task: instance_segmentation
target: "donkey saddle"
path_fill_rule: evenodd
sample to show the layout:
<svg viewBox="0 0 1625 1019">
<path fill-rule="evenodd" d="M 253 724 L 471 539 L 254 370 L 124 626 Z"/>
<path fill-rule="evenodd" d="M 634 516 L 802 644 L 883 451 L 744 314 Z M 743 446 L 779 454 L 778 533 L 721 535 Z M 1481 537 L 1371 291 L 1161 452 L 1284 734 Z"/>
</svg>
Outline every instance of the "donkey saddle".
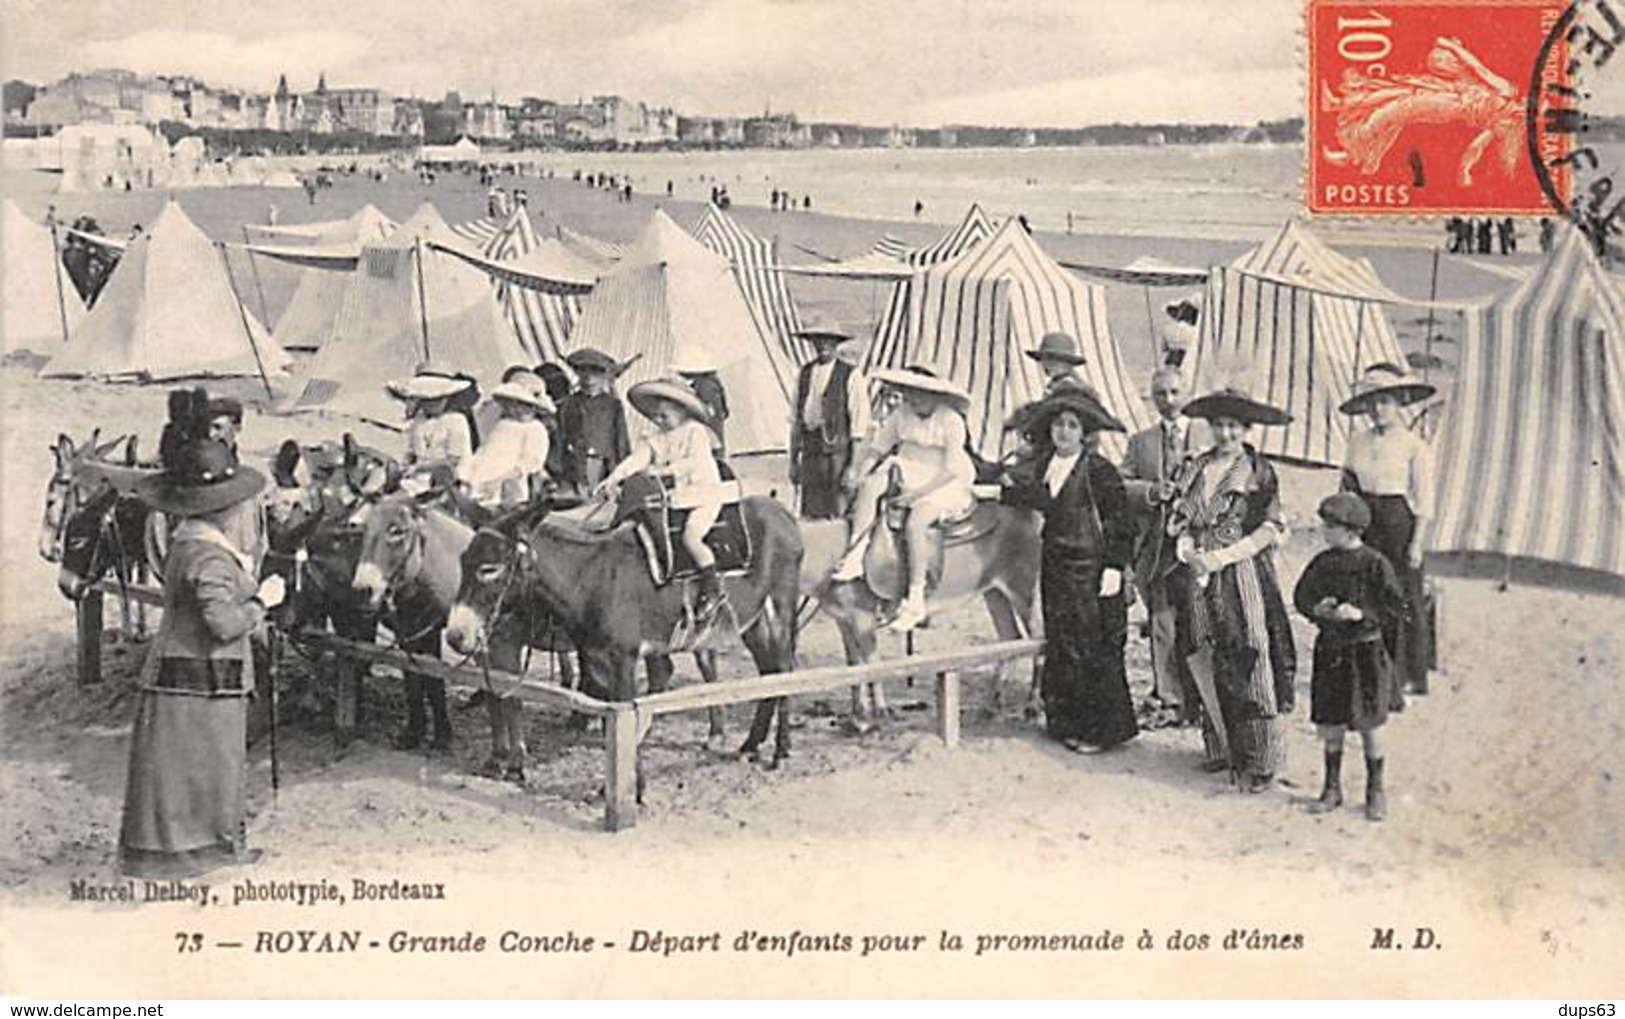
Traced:
<svg viewBox="0 0 1625 1019">
<path fill-rule="evenodd" d="M 699 571 L 682 540 L 682 531 L 692 509 L 675 504 L 667 484 L 641 473 L 628 479 L 622 486 L 614 525 L 630 520 L 645 556 L 651 579 L 657 587 L 698 575 Z M 753 550 L 740 503 L 740 491 L 731 469 L 719 462 L 725 485 L 732 493 L 722 507 L 716 523 L 705 536 L 705 542 L 715 555 L 717 571 L 724 576 L 744 575 L 752 564 Z"/>
</svg>

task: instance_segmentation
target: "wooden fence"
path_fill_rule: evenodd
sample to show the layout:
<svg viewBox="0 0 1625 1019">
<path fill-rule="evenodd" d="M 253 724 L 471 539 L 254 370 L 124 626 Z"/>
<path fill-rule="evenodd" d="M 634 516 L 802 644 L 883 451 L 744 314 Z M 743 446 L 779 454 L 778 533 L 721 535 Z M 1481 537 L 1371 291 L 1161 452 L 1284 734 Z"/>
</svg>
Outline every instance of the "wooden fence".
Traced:
<svg viewBox="0 0 1625 1019">
<path fill-rule="evenodd" d="M 626 701 L 602 701 L 568 688 L 509 673 L 447 663 L 439 659 L 349 640 L 325 633 L 305 633 L 298 636 L 300 643 L 358 662 L 380 664 L 444 680 L 453 689 L 463 691 L 486 689 L 487 679 L 505 694 L 557 710 L 575 712 L 605 720 L 605 828 L 613 832 L 634 826 L 637 819 L 636 784 L 638 745 L 656 716 L 842 689 L 858 684 L 912 678 L 928 678 L 936 696 L 936 732 L 949 748 L 960 742 L 961 676 L 964 672 L 1030 659 L 1042 653 L 1042 640 L 1015 640 L 934 655 L 909 657 L 854 666 L 834 666 L 695 684 Z M 118 594 L 118 588 L 102 585 L 79 602 L 79 682 L 99 682 L 102 594 Z M 131 598 L 149 604 L 162 604 L 152 588 L 131 588 Z"/>
</svg>

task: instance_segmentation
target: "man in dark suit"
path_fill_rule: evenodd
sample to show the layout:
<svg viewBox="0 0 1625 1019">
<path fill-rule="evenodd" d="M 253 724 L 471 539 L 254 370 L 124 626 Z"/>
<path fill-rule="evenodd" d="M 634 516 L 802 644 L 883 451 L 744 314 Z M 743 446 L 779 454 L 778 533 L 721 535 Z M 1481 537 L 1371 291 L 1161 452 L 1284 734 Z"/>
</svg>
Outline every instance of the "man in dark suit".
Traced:
<svg viewBox="0 0 1625 1019">
<path fill-rule="evenodd" d="M 868 434 L 870 422 L 868 384 L 860 370 L 836 356 L 838 346 L 852 336 L 833 324 L 823 323 L 808 326 L 796 333 L 814 344 L 816 358 L 802 367 L 798 376 L 790 441 L 790 481 L 801 490 L 801 515 L 807 519 L 830 519 L 844 516 L 843 478 L 852 459 L 853 448 Z"/>
<path fill-rule="evenodd" d="M 1174 480 L 1185 462 L 1213 444 L 1205 422 L 1189 420 L 1182 415 L 1183 391 L 1181 375 L 1177 368 L 1165 367 L 1154 373 L 1150 394 L 1161 419 L 1154 425 L 1130 437 L 1122 468 L 1131 507 L 1138 516 L 1139 528 L 1132 567 L 1135 585 L 1147 605 L 1155 695 L 1164 705 L 1179 708 L 1186 719 L 1193 718 L 1198 703 L 1183 661 L 1175 649 L 1175 611 L 1168 585 L 1169 574 L 1178 566 L 1171 539 L 1166 534 L 1167 513 L 1175 491 Z"/>
</svg>

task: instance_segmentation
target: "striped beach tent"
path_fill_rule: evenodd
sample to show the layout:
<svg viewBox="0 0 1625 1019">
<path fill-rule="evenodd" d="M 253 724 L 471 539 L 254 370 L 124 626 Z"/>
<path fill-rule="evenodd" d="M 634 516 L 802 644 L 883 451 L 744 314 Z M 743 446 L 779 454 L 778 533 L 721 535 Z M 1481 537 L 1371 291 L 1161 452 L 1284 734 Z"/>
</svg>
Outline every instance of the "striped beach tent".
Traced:
<svg viewBox="0 0 1625 1019">
<path fill-rule="evenodd" d="M 1566 227 L 1548 256 L 1522 284 L 1481 311 L 1468 314 L 1457 379 L 1438 430 L 1436 512 L 1428 547 L 1440 552 L 1488 552 L 1625 575 L 1625 291 L 1598 264 L 1581 232 Z"/>
<path fill-rule="evenodd" d="M 401 407 L 383 389 L 385 382 L 411 375 L 420 363 L 429 362 L 472 375 L 486 386 L 493 385 L 508 365 L 534 363 L 501 318 L 487 274 L 433 248 L 432 244 L 459 245 L 464 240 L 450 229 L 432 205 L 425 203 L 390 235 L 361 249 L 357 271 L 347 274 L 350 283 L 342 297 L 332 334 L 309 364 L 303 382 L 280 407 L 286 411 L 316 410 L 362 418 L 395 428 L 402 425 Z"/>
<path fill-rule="evenodd" d="M 753 452 L 785 449 L 788 441 L 790 406 L 783 387 L 767 381 L 774 364 L 734 278 L 729 261 L 700 243 L 658 209 L 644 231 L 583 302 L 583 310 L 568 340 L 568 350 L 592 347 L 630 365 L 620 380 L 626 385 L 667 375 L 680 352 L 711 360 L 716 366 L 731 407 L 725 433 L 730 451 Z M 642 420 L 632 423 L 635 430 L 647 428 Z"/>
<path fill-rule="evenodd" d="M 561 360 L 570 331 L 581 312 L 580 299 L 573 295 L 544 293 L 498 281 L 497 298 L 505 317 L 523 348 L 532 355 L 534 361 Z M 545 241 L 538 236 L 525 209 L 515 210 L 487 239 L 480 250 L 486 258 L 499 262 L 506 262 L 533 255 L 548 245 L 559 245 L 558 241 Z"/>
<path fill-rule="evenodd" d="M 279 345 L 288 350 L 317 350 L 332 333 L 343 295 L 349 284 L 348 273 L 325 268 L 304 268 L 293 295 L 277 321 L 273 335 Z M 338 246 L 353 246 L 356 250 L 382 239 L 395 229 L 395 223 L 372 205 L 368 203 L 347 219 L 321 225 L 324 229 L 311 233 L 272 234 L 309 239 L 315 248 L 323 250 Z"/>
<path fill-rule="evenodd" d="M 913 268 L 922 269 L 962 256 L 995 232 L 995 226 L 978 204 L 973 203 L 960 223 L 936 242 L 919 248 L 902 250 L 897 256 L 900 261 Z M 875 364 L 895 364 L 910 342 L 909 319 L 912 279 L 903 279 L 891 287 L 886 307 L 877 324 L 868 359 Z M 896 238 L 884 237 L 873 251 L 891 250 Z"/>
<path fill-rule="evenodd" d="M 905 322 L 912 342 L 872 351 L 867 368 L 925 365 L 965 387 L 973 397 L 969 417 L 971 441 L 984 456 L 996 456 L 1006 444 L 1004 425 L 1015 408 L 1043 396 L 1045 385 L 1041 370 L 1024 352 L 1037 347 L 1044 334 L 1059 330 L 1075 337 L 1086 360 L 1079 373 L 1097 390 L 1106 406 L 1132 430 L 1151 423 L 1144 401 L 1130 380 L 1109 331 L 1104 288 L 1086 283 L 1056 263 L 1015 219 L 959 257 L 925 269 L 911 279 Z M 1105 444 L 1109 457 L 1122 454 L 1122 438 L 1110 438 Z"/>
<path fill-rule="evenodd" d="M 1406 300 L 1383 285 L 1368 261 L 1348 258 L 1329 249 L 1297 221 L 1289 221 L 1274 238 L 1227 266 L 1214 267 L 1207 281 L 1197 340 L 1188 357 L 1193 392 L 1200 393 L 1224 381 L 1236 381 L 1238 366 L 1246 368 L 1254 395 L 1288 411 L 1294 418 L 1288 426 L 1259 429 L 1252 439 L 1266 455 L 1312 465 L 1341 466 L 1350 419 L 1338 411 L 1364 368 L 1382 362 L 1404 365 L 1404 356 L 1384 307 Z"/>
<path fill-rule="evenodd" d="M 776 244 L 746 230 L 713 203 L 708 207 L 692 231 L 695 237 L 708 248 L 729 259 L 739 288 L 758 330 L 774 362 L 775 377 L 781 385 L 793 386 L 799 366 L 813 358 L 810 344 L 795 334 L 800 328 L 800 319 L 783 274 L 774 270 L 778 263 Z"/>
<path fill-rule="evenodd" d="M 558 239 L 575 254 L 588 260 L 606 266 L 615 263 L 626 254 L 627 246 L 602 240 L 560 224 L 557 228 Z"/>
</svg>

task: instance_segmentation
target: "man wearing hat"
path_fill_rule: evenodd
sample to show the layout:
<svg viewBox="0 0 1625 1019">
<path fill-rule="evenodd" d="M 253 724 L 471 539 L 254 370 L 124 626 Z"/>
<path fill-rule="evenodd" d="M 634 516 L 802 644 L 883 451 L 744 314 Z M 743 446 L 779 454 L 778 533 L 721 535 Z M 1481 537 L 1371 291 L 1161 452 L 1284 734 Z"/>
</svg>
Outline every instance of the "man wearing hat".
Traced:
<svg viewBox="0 0 1625 1019">
<path fill-rule="evenodd" d="M 559 407 L 560 437 L 564 447 L 565 480 L 584 492 L 596 487 L 613 468 L 630 454 L 631 448 L 624 407 L 613 389 L 613 382 L 624 367 L 605 353 L 592 348 L 585 348 L 568 354 L 566 362 L 577 374 L 580 388 L 563 399 Z"/>
<path fill-rule="evenodd" d="M 1183 662 L 1176 650 L 1176 618 L 1167 578 L 1178 565 L 1166 526 L 1169 506 L 1175 494 L 1174 480 L 1189 459 L 1212 444 L 1206 423 L 1189 419 L 1183 415 L 1183 380 L 1178 369 L 1164 366 L 1153 373 L 1150 396 L 1161 420 L 1130 437 L 1122 467 L 1130 504 L 1139 522 L 1133 568 L 1134 584 L 1146 603 L 1155 695 L 1166 706 L 1183 709 L 1187 718 L 1195 720 L 1196 698 Z"/>
<path fill-rule="evenodd" d="M 499 408 L 500 418 L 491 429 L 487 442 L 474 455 L 458 464 L 457 479 L 468 488 L 471 498 L 482 506 L 494 509 L 524 505 L 540 497 L 545 487 L 550 438 L 543 416 L 555 414 L 555 407 L 546 394 L 540 378 L 527 371 L 515 375 L 492 391 L 491 400 Z"/>
<path fill-rule="evenodd" d="M 801 515 L 808 519 L 830 519 L 844 515 L 843 478 L 851 462 L 853 450 L 871 430 L 867 380 L 857 368 L 836 356 L 839 345 L 852 337 L 832 322 L 810 323 L 796 334 L 812 342 L 817 356 L 799 371 L 790 444 L 790 480 L 801 489 Z"/>
<path fill-rule="evenodd" d="M 675 357 L 670 367 L 672 371 L 690 385 L 695 394 L 706 405 L 708 413 L 707 423 L 715 435 L 713 446 L 719 454 L 726 454 L 725 423 L 730 414 L 725 389 L 719 377 L 716 363 L 708 353 L 686 345 Z"/>
<path fill-rule="evenodd" d="M 1098 392 L 1076 370 L 1086 362 L 1074 337 L 1064 332 L 1056 331 L 1044 334 L 1038 347 L 1026 352 L 1027 356 L 1038 363 L 1045 377 L 1045 395 L 1052 395 L 1065 388 L 1080 389 L 1096 400 L 1100 398 Z"/>
<path fill-rule="evenodd" d="M 238 463 L 225 444 L 211 437 L 207 393 L 197 389 L 170 401 L 171 419 L 165 430 L 163 471 L 138 483 L 138 495 L 176 522 L 165 561 L 164 612 L 150 654 L 133 731 L 120 842 L 121 867 L 128 875 L 150 877 L 190 877 L 223 865 L 252 861 L 245 847 L 244 757 L 246 750 L 246 699 L 255 687 L 250 635 L 286 594 L 283 579 L 274 576 L 256 584 L 249 556 L 221 528 L 235 508 L 255 497 L 266 484 L 263 475 Z"/>
<path fill-rule="evenodd" d="M 1339 407 L 1345 415 L 1369 417 L 1369 427 L 1353 429 L 1347 442 L 1342 488 L 1362 498 L 1373 520 L 1365 542 L 1389 560 L 1407 597 L 1407 611 L 1385 622 L 1384 635 L 1405 686 L 1415 693 L 1426 693 L 1433 656 L 1433 635 L 1423 568 L 1422 535 L 1432 514 L 1434 466 L 1432 451 L 1425 439 L 1407 426 L 1401 409 L 1432 397 L 1437 389 L 1391 363 L 1370 365 L 1355 384 L 1353 396 Z"/>
</svg>

